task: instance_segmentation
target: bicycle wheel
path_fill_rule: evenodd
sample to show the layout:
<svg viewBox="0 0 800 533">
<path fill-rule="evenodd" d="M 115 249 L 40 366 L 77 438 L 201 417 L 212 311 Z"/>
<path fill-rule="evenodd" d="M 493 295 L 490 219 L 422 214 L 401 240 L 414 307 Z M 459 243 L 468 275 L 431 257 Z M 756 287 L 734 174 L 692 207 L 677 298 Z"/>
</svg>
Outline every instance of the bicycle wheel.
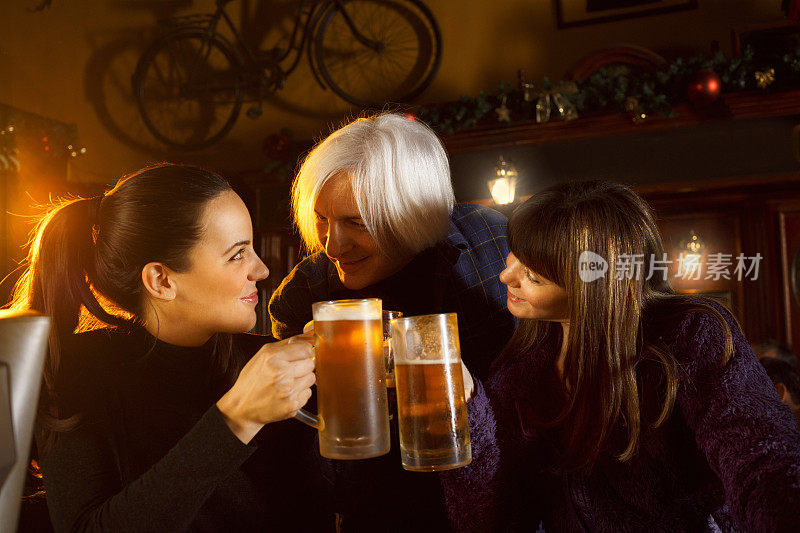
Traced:
<svg viewBox="0 0 800 533">
<path fill-rule="evenodd" d="M 233 127 L 241 108 L 243 89 L 242 61 L 226 42 L 214 36 L 208 37 L 202 29 L 182 29 L 165 35 L 148 48 L 140 59 L 133 78 L 134 92 L 142 118 L 153 135 L 162 142 L 177 149 L 192 150 L 204 148 L 219 140 Z"/>
<path fill-rule="evenodd" d="M 345 100 L 363 107 L 380 106 L 388 102 L 405 102 L 417 96 L 430 84 L 438 69 L 441 58 L 441 38 L 438 25 L 427 7 L 418 0 L 345 0 L 341 4 L 362 36 L 378 44 L 377 48 L 369 47 L 356 38 L 341 11 L 334 4 L 323 15 L 315 30 L 314 41 L 316 65 L 322 78 L 333 91 Z"/>
</svg>

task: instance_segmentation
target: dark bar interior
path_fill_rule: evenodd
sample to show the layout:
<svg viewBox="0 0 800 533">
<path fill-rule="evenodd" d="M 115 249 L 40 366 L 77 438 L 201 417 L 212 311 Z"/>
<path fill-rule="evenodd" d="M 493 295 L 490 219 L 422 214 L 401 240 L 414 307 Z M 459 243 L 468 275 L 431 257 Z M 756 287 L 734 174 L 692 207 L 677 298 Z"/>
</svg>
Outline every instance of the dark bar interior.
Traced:
<svg viewBox="0 0 800 533">
<path fill-rule="evenodd" d="M 18 0 L 0 8 L 0 531 L 144 530 L 409 531 L 796 531 L 800 518 L 800 0 L 512 0 L 504 2 L 429 0 Z M 420 411 L 442 408 L 441 421 Z"/>
</svg>

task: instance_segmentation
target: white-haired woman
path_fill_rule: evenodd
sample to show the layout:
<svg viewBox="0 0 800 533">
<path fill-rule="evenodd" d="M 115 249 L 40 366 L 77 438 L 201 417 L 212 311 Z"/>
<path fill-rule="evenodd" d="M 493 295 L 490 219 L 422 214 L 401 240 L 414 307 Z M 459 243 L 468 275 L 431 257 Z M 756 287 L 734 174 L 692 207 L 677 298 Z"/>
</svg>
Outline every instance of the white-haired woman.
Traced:
<svg viewBox="0 0 800 533">
<path fill-rule="evenodd" d="M 389 113 L 355 120 L 332 133 L 308 154 L 295 180 L 292 193 L 294 220 L 309 254 L 282 282 L 269 303 L 273 334 L 280 339 L 302 332 L 303 326 L 312 319 L 311 303 L 323 300 L 375 297 L 383 299 L 384 308 L 412 315 L 446 312 L 457 312 L 463 359 L 475 376 L 483 377 L 513 331 L 514 320 L 506 308 L 506 289 L 498 279 L 508 253 L 505 217 L 493 210 L 472 204 L 455 204 L 447 156 L 441 142 L 425 124 L 398 114 Z M 324 461 L 325 475 L 329 478 L 344 531 L 395 531 L 447 527 L 438 482 L 434 474 L 407 473 L 400 468 L 399 447 L 394 436 L 393 453 L 378 459 L 354 462 Z"/>
</svg>

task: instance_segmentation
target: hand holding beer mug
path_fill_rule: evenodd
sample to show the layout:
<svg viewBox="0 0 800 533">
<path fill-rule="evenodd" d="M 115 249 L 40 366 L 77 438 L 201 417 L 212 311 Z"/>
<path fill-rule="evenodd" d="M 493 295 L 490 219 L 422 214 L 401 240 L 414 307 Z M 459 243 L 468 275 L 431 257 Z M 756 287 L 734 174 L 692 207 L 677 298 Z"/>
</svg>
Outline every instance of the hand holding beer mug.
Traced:
<svg viewBox="0 0 800 533">
<path fill-rule="evenodd" d="M 464 466 L 471 461 L 471 452 L 456 313 L 399 318 L 392 320 L 392 334 L 402 462 L 405 469 L 415 471 L 440 471 Z"/>
<path fill-rule="evenodd" d="M 382 319 L 382 303 L 380 299 L 362 299 L 319 302 L 312 305 L 316 343 L 315 349 L 318 416 L 299 410 L 295 418 L 318 429 L 321 456 L 334 459 L 361 459 L 379 456 L 389 452 L 390 445 Z"/>
</svg>

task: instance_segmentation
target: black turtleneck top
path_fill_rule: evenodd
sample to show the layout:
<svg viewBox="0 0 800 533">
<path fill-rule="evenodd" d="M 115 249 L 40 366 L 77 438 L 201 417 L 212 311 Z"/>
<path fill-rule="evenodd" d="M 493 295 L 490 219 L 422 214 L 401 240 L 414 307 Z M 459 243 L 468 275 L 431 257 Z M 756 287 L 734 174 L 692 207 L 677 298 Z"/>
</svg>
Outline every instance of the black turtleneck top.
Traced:
<svg viewBox="0 0 800 533">
<path fill-rule="evenodd" d="M 49 510 L 56 531 L 324 531 L 333 529 L 331 510 L 320 509 L 315 493 L 318 475 L 309 460 L 313 453 L 315 431 L 294 420 L 269 424 L 246 446 L 229 429 L 215 404 L 232 384 L 213 370 L 214 337 L 202 347 L 187 348 L 162 343 L 140 328 L 130 331 L 104 329 L 75 335 L 65 345 L 56 389 L 60 417 L 80 415 L 78 428 L 60 434 L 41 460 Z M 272 337 L 234 335 L 234 362 L 238 370 Z"/>
</svg>

